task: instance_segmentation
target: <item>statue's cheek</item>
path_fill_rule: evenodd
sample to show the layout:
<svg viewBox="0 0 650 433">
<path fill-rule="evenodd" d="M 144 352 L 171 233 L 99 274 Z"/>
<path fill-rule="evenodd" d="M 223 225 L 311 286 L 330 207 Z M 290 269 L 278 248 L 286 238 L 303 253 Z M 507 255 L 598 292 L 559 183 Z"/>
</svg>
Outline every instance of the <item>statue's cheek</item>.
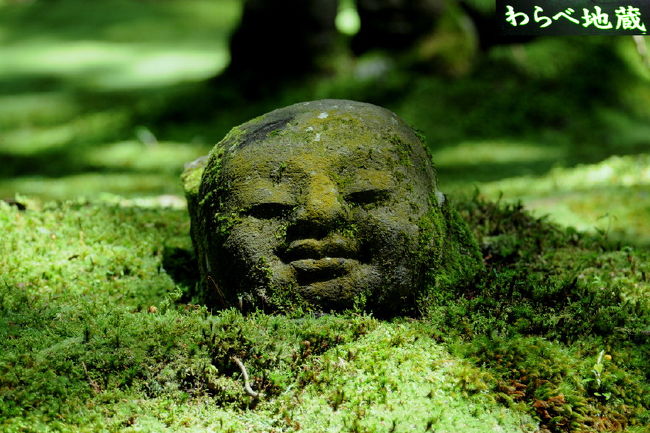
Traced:
<svg viewBox="0 0 650 433">
<path fill-rule="evenodd" d="M 281 221 L 275 220 L 264 220 L 251 217 L 243 217 L 239 223 L 233 226 L 223 245 L 225 250 L 233 256 L 247 262 L 257 262 L 259 259 L 264 258 L 272 263 L 276 258 L 276 251 L 283 241 L 281 234 L 284 226 Z"/>
<path fill-rule="evenodd" d="M 364 218 L 358 220 L 359 232 L 359 240 L 363 243 L 369 244 L 373 248 L 380 248 L 384 254 L 393 251 L 398 254 L 413 243 L 418 238 L 418 227 L 407 218 L 402 217 L 389 208 L 378 208 L 365 213 Z"/>
</svg>

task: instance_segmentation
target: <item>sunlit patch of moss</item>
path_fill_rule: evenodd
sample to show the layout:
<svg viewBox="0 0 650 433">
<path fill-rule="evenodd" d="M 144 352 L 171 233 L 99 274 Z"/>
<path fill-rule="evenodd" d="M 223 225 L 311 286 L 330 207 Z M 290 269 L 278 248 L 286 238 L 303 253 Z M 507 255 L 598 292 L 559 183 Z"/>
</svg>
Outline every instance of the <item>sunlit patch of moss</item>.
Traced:
<svg viewBox="0 0 650 433">
<path fill-rule="evenodd" d="M 564 159 L 566 155 L 566 148 L 552 147 L 540 144 L 523 142 L 514 142 L 506 140 L 486 140 L 484 141 L 470 141 L 458 143 L 451 147 L 435 149 L 433 158 L 437 165 L 452 167 L 458 165 L 464 167 L 472 166 L 478 169 L 485 164 L 512 164 L 542 161 L 556 161 Z"/>
<path fill-rule="evenodd" d="M 182 200 L 183 191 L 176 174 L 126 173 L 117 174 L 99 173 L 83 173 L 54 179 L 40 176 L 24 176 L 0 181 L 0 197 L 12 197 L 17 191 L 23 194 L 37 197 L 42 201 L 57 199 L 62 201 L 71 197 L 80 198 L 101 197 L 104 193 L 113 196 L 118 194 L 123 198 L 134 198 L 151 199 L 152 197 L 168 195 L 175 200 Z"/>
<path fill-rule="evenodd" d="M 9 129 L 16 128 L 17 125 L 24 125 L 29 123 L 40 125 L 55 125 L 60 122 L 66 122 L 73 116 L 78 114 L 79 108 L 72 95 L 60 91 L 58 92 L 27 92 L 20 94 L 13 94 L 0 96 L 0 127 Z"/>
<path fill-rule="evenodd" d="M 0 223 L 4 234 L 3 248 L 6 257 L 2 265 L 3 284 L 15 288 L 15 295 L 29 293 L 34 296 L 46 298 L 60 296 L 114 297 L 125 302 L 134 302 L 133 306 L 142 305 L 172 288 L 174 284 L 160 268 L 161 250 L 166 240 L 171 241 L 178 238 L 185 238 L 189 223 L 184 212 L 177 210 L 145 209 L 137 207 L 123 207 L 113 204 L 91 205 L 82 200 L 61 205 L 45 204 L 43 211 L 33 210 L 20 211 L 1 202 L 2 212 Z M 144 276 L 150 276 L 148 284 L 143 281 Z M 124 225 L 119 218 L 131 222 Z M 5 299 L 13 299 L 8 292 Z"/>
<path fill-rule="evenodd" d="M 536 426 L 532 420 L 518 411 L 496 406 L 486 393 L 491 379 L 466 363 L 451 356 L 428 336 L 430 329 L 413 323 L 383 324 L 358 341 L 337 346 L 304 367 L 295 388 L 281 395 L 273 410 L 296 430 L 313 431 L 350 431 L 399 432 L 432 430 L 443 432 L 481 432 L 491 429 L 510 432 L 534 431 Z"/>
<path fill-rule="evenodd" d="M 199 0 L 191 2 L 173 1 L 152 5 L 119 0 L 110 4 L 95 4 L 74 0 L 68 0 L 49 5 L 47 14 L 43 15 L 35 3 L 3 2 L 0 6 L 0 35 L 5 43 L 0 49 L 0 55 L 4 60 L 0 78 L 1 101 L 0 124 L 4 165 L 0 172 L 0 197 L 11 197 L 16 192 L 52 199 L 72 198 L 104 192 L 133 196 L 142 195 L 181 194 L 177 181 L 169 173 L 177 174 L 182 168 L 182 162 L 199 154 L 191 151 L 202 147 L 190 145 L 167 146 L 164 141 L 139 162 L 132 151 L 139 147 L 131 140 L 143 126 L 138 119 L 160 106 L 162 94 L 174 91 L 160 87 L 212 75 L 219 62 L 223 63 L 228 34 L 235 23 L 241 7 L 237 1 L 214 2 Z M 200 137 L 183 129 L 177 142 L 198 141 Z M 128 92 L 104 92 L 106 88 L 128 88 Z M 156 87 L 155 92 L 147 93 L 146 87 Z M 150 172 L 135 181 L 142 171 Z M 180 37 L 178 31 L 191 28 Z"/>
<path fill-rule="evenodd" d="M 143 5 L 127 1 L 118 1 L 105 7 L 72 0 L 50 5 L 48 16 L 35 19 L 29 5 L 3 4 L 2 23 L 6 40 L 12 42 L 3 45 L 1 56 L 4 60 L 3 75 L 24 74 L 50 74 L 66 79 L 73 79 L 77 85 L 107 89 L 142 87 L 169 84 L 191 78 L 205 78 L 224 66 L 228 58 L 226 41 L 229 29 L 235 22 L 240 9 L 237 1 L 224 1 L 218 5 L 200 0 L 190 3 L 174 1 L 158 5 Z M 168 19 L 169 14 L 181 15 L 185 19 L 177 19 L 174 26 L 160 25 L 161 20 Z M 186 28 L 183 39 L 178 37 L 180 28 Z M 84 32 L 92 37 L 83 38 Z"/>
<path fill-rule="evenodd" d="M 126 141 L 89 149 L 85 154 L 85 160 L 94 167 L 104 169 L 122 170 L 144 172 L 164 172 L 178 174 L 182 167 L 178 161 L 190 161 L 206 153 L 208 149 L 204 147 L 182 143 L 166 142 L 144 143 L 133 141 Z"/>
<path fill-rule="evenodd" d="M 53 151 L 73 145 L 82 149 L 110 137 L 114 137 L 116 133 L 123 130 L 128 122 L 128 114 L 125 110 L 114 109 L 77 116 L 68 122 L 55 125 L 40 126 L 32 125 L 14 129 L 4 134 L 5 151 L 11 155 L 22 156 L 34 156 L 42 152 Z"/>
<path fill-rule="evenodd" d="M 481 192 L 485 197 L 494 198 L 500 196 L 505 200 L 519 199 L 537 215 L 548 214 L 551 219 L 564 225 L 570 225 L 584 231 L 606 232 L 613 238 L 620 238 L 641 243 L 648 243 L 650 230 L 645 217 L 650 200 L 650 157 L 647 154 L 616 156 L 596 164 L 582 165 L 572 168 L 557 168 L 540 177 L 520 177 L 482 184 Z"/>
</svg>

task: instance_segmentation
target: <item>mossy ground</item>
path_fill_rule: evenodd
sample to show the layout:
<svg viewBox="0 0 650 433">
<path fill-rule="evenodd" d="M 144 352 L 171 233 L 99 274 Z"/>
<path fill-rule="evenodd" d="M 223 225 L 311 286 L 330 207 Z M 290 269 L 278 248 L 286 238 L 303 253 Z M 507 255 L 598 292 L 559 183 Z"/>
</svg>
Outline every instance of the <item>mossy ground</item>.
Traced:
<svg viewBox="0 0 650 433">
<path fill-rule="evenodd" d="M 468 287 L 442 293 L 427 303 L 420 318 L 383 321 L 352 311 L 337 315 L 301 316 L 242 315 L 234 310 L 213 313 L 186 298 L 193 280 L 191 256 L 177 253 L 189 250 L 188 217 L 184 211 L 160 208 L 146 209 L 112 203 L 78 201 L 48 204 L 23 211 L 4 203 L 0 209 L 0 224 L 4 237 L 1 287 L 0 423 L 3 431 L 98 431 L 196 431 L 207 428 L 222 431 L 321 431 L 325 425 L 328 431 L 485 431 L 485 425 L 505 431 L 643 431 L 650 418 L 649 351 L 648 254 L 614 245 L 604 238 L 589 238 L 534 219 L 517 208 L 472 200 L 460 209 L 477 232 L 488 269 Z M 244 360 L 254 389 L 264 394 L 258 401 L 247 395 L 233 355 Z"/>
<path fill-rule="evenodd" d="M 470 65 L 471 72 L 451 77 L 427 71 L 405 73 L 388 59 L 372 56 L 339 65 L 340 74 L 281 91 L 272 98 L 247 102 L 225 89 L 181 81 L 215 75 L 226 60 L 226 37 L 240 10 L 238 1 L 129 2 L 127 0 L 0 2 L 0 160 L 0 197 L 11 199 L 17 191 L 26 211 L 2 204 L 0 212 L 0 431 L 318 431 L 329 422 L 331 431 L 407 431 L 416 428 L 443 431 L 478 431 L 498 423 L 507 431 L 581 432 L 602 431 L 648 432 L 648 274 L 648 176 L 650 80 L 630 38 L 539 38 L 526 45 L 498 47 L 476 58 L 446 59 Z M 196 272 L 189 264 L 189 223 L 178 178 L 184 162 L 206 153 L 232 126 L 277 107 L 323 97 L 357 99 L 385 106 L 425 132 L 437 163 L 442 191 L 470 195 L 476 185 L 492 200 L 519 199 L 555 221 L 593 232 L 595 239 L 532 219 L 518 208 L 464 199 L 454 201 L 477 232 L 488 273 L 457 292 L 443 293 L 415 320 L 380 321 L 354 312 L 323 317 L 242 316 L 233 311 L 211 314 L 188 297 Z M 258 403 L 245 394 L 232 354 L 243 359 L 255 390 L 266 393 Z"/>
</svg>

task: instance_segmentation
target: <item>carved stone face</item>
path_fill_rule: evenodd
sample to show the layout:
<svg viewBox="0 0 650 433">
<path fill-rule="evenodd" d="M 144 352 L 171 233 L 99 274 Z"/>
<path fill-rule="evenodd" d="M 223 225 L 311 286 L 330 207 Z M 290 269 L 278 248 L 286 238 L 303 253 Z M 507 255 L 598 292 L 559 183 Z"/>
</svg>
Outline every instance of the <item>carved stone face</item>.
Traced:
<svg viewBox="0 0 650 433">
<path fill-rule="evenodd" d="M 436 199 L 434 171 L 418 136 L 391 112 L 376 106 L 348 101 L 328 100 L 294 105 L 268 114 L 234 129 L 213 151 L 202 176 L 193 219 L 193 236 L 208 290 L 216 290 L 220 303 L 229 305 L 240 303 L 280 310 L 297 302 L 326 310 L 347 308 L 359 301 L 373 310 L 396 311 L 413 302 L 427 264 L 443 249 L 444 227 L 441 209 Z"/>
</svg>

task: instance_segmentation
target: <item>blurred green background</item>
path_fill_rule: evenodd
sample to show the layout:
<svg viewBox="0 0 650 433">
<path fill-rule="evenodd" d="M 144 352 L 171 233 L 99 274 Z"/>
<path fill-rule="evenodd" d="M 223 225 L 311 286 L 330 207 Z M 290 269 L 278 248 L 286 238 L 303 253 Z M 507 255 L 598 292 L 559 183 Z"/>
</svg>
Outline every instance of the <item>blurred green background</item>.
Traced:
<svg viewBox="0 0 650 433">
<path fill-rule="evenodd" d="M 360 26 L 352 1 L 341 1 L 336 21 L 340 33 L 333 49 L 320 59 L 316 70 L 283 83 L 270 76 L 264 91 L 249 92 L 236 76 L 219 76 L 229 64 L 229 38 L 240 22 L 244 5 L 238 0 L 107 0 L 91 2 L 80 0 L 0 0 L 0 198 L 30 201 L 33 207 L 45 201 L 84 197 L 183 208 L 184 201 L 178 176 L 186 162 L 206 153 L 233 126 L 272 109 L 300 101 L 323 98 L 355 99 L 387 106 L 425 134 L 439 172 L 440 188 L 459 200 L 478 191 L 490 199 L 519 200 L 536 213 L 581 230 L 598 230 L 635 245 L 650 245 L 650 69 L 643 52 L 649 37 L 541 37 L 515 43 L 486 43 L 480 21 L 471 12 L 490 13 L 490 2 L 475 0 L 459 4 L 450 0 L 432 30 L 406 50 L 353 52 L 350 41 Z M 263 83 L 266 71 L 263 66 L 255 79 Z"/>
<path fill-rule="evenodd" d="M 1 432 L 201 431 L 435 431 L 649 432 L 648 306 L 650 223 L 650 69 L 648 37 L 542 37 L 501 41 L 493 31 L 494 0 L 389 0 L 392 10 L 372 14 L 373 0 L 317 0 L 0 0 L 0 428 Z M 184 164 L 204 154 L 234 126 L 283 105 L 320 98 L 346 98 L 374 103 L 392 109 L 425 135 L 439 174 L 440 188 L 455 200 L 477 235 L 488 269 L 473 285 L 439 293 L 419 319 L 380 321 L 354 310 L 338 316 L 241 314 L 233 310 L 213 313 L 192 295 L 197 282 L 180 175 Z M 520 202 L 538 215 L 600 235 L 585 237 L 529 217 L 517 205 L 495 206 L 494 200 Z M 257 402 L 243 392 L 241 374 L 232 357 L 238 355 L 249 370 L 254 389 L 270 394 Z"/>
</svg>

